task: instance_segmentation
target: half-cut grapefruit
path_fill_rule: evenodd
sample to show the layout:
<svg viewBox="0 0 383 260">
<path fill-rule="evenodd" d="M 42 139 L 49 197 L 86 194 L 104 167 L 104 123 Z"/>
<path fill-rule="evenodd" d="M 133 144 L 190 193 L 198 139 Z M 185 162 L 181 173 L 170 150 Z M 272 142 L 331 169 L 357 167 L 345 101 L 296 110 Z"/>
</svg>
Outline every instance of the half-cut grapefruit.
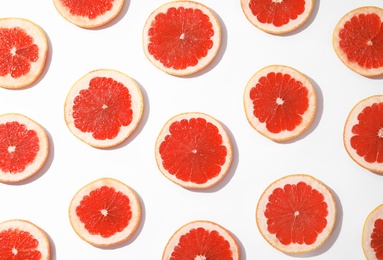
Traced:
<svg viewBox="0 0 383 260">
<path fill-rule="evenodd" d="M 240 260 L 240 250 L 237 242 L 233 235 L 225 228 L 211 221 L 200 220 L 191 222 L 183 226 L 175 232 L 169 240 L 164 250 L 162 258 L 164 260 L 183 260 L 187 259 L 200 260 Z"/>
<path fill-rule="evenodd" d="M 141 216 L 141 209 L 139 200 L 134 190 L 122 182 L 112 178 L 101 178 L 90 183 L 81 188 L 74 196 L 71 201 L 69 208 L 69 216 L 72 227 L 79 237 L 85 241 L 95 246 L 106 247 L 119 244 L 129 239 L 135 232 L 139 224 Z"/>
<path fill-rule="evenodd" d="M 214 118 L 206 114 L 198 112 L 190 112 L 176 115 L 166 122 L 158 136 L 155 147 L 155 155 L 158 167 L 163 175 L 175 183 L 185 188 L 205 189 L 217 184 L 226 174 L 230 166 L 232 159 L 232 149 L 230 139 L 224 127 Z"/>
<path fill-rule="evenodd" d="M 254 74 L 247 84 L 244 93 L 244 106 L 247 119 L 253 128 L 263 135 L 274 141 L 284 141 L 292 139 L 303 133 L 309 126 L 313 120 L 316 112 L 316 94 L 314 86 L 307 77 L 297 70 L 290 67 L 279 65 L 273 65 L 263 68 Z"/>
<path fill-rule="evenodd" d="M 267 242 L 275 248 L 285 253 L 294 254 L 309 252 L 318 248 L 329 238 L 335 224 L 336 216 L 336 208 L 335 201 L 331 192 L 324 184 L 310 175 L 299 174 L 297 175 L 288 175 L 274 182 L 264 191 L 259 200 L 256 211 L 256 220 L 259 231 Z"/>
<path fill-rule="evenodd" d="M 352 10 L 342 17 L 336 26 L 333 33 L 333 46 L 336 53 L 340 60 L 350 69 L 355 72 L 365 76 L 378 76 L 383 74 L 383 9 L 375 6 L 366 6 Z"/>
<path fill-rule="evenodd" d="M 0 23 L 0 87 L 12 89 L 21 88 L 29 86 L 40 76 L 44 68 L 48 51 L 48 43 L 44 31 L 36 24 L 30 20 L 19 18 L 1 18 Z"/>
<path fill-rule="evenodd" d="M 192 74 L 206 67 L 215 57 L 219 49 L 221 42 L 221 29 L 220 24 L 214 13 L 206 6 L 198 2 L 181 0 L 183 1 L 171 1 L 161 6 L 151 13 L 146 22 L 143 31 L 143 41 L 144 53 L 152 64 L 166 73 L 179 76 L 188 75 Z"/>
<path fill-rule="evenodd" d="M 362 238 L 362 246 L 366 259 L 371 260 L 376 260 L 383 259 L 383 204 L 378 206 L 368 215 L 366 219 L 363 227 Z"/>
<path fill-rule="evenodd" d="M 89 145 L 100 148 L 104 148 L 116 146 L 128 138 L 136 128 L 141 118 L 144 105 L 140 88 L 133 79 L 119 71 L 107 69 L 100 69 L 88 73 L 77 81 L 70 90 L 66 98 L 64 110 L 66 124 L 72 133 L 78 138 Z"/>
</svg>

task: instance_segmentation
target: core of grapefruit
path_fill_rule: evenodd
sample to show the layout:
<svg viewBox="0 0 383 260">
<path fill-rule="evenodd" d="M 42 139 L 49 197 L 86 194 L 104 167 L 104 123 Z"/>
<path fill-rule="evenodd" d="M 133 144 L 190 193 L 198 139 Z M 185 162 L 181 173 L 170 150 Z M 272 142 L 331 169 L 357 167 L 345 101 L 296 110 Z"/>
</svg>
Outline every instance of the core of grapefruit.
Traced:
<svg viewBox="0 0 383 260">
<path fill-rule="evenodd" d="M 353 107 L 349 114 L 344 127 L 343 138 L 345 148 L 350 157 L 361 166 L 373 172 L 383 173 L 383 95 L 374 95 L 376 96 L 371 96 L 360 101 Z"/>
<path fill-rule="evenodd" d="M 68 127 L 73 134 L 85 143 L 95 147 L 103 148 L 115 146 L 127 139 L 136 128 L 141 118 L 144 105 L 140 88 L 133 79 L 119 71 L 107 69 L 100 69 L 88 73 L 82 77 L 73 85 L 68 94 L 65 103 L 65 120 Z"/>
<path fill-rule="evenodd" d="M 41 228 L 30 222 L 26 220 L 15 219 L 13 220 L 8 220 L 0 223 L 0 259 L 10 260 L 11 259 L 45 260 L 50 260 L 50 244 L 48 238 L 46 234 Z"/>
<path fill-rule="evenodd" d="M 255 73 L 248 82 L 245 88 L 244 95 L 244 104 L 246 116 L 248 121 L 253 128 L 263 135 L 275 141 L 284 141 L 292 139 L 298 136 L 306 130 L 312 122 L 316 112 L 316 95 L 315 88 L 307 77 L 297 70 L 290 67 L 279 65 L 272 65 L 264 68 Z"/>
<path fill-rule="evenodd" d="M 83 28 L 94 28 L 99 27 L 108 23 L 112 20 L 118 15 L 122 8 L 125 0 L 102 0 L 104 1 L 94 0 L 71 1 L 65 0 L 53 0 L 56 9 L 60 14 L 63 17 L 68 21 L 73 24 Z"/>
<path fill-rule="evenodd" d="M 247 19 L 256 27 L 266 32 L 274 34 L 282 34 L 290 32 L 298 28 L 305 23 L 311 14 L 314 6 L 314 0 L 241 0 L 242 9 Z"/>
<path fill-rule="evenodd" d="M 164 176 L 175 183 L 185 188 L 205 189 L 212 186 L 219 182 L 226 174 L 230 166 L 232 159 L 232 149 L 230 139 L 224 127 L 214 118 L 209 115 L 198 112 L 189 112 L 176 115 L 167 121 L 158 135 L 155 147 L 155 155 L 158 167 Z"/>
<path fill-rule="evenodd" d="M 146 22 L 143 31 L 143 41 L 144 53 L 152 64 L 166 73 L 179 76 L 192 74 L 206 67 L 215 57 L 219 49 L 221 41 L 221 29 L 220 24 L 214 13 L 206 6 L 200 3 L 192 1 L 172 1 L 161 6 L 151 13 Z"/>
<path fill-rule="evenodd" d="M 376 260 L 383 259 L 383 204 L 375 208 L 367 217 L 364 224 L 362 235 L 362 246 L 366 259 L 371 260 Z"/>
<path fill-rule="evenodd" d="M 23 115 L 14 113 L 0 115 L 0 181 L 7 183 L 22 181 L 30 177 L 40 170 L 47 158 L 48 154 L 48 138 L 46 132 L 38 123 Z"/>
<path fill-rule="evenodd" d="M 336 218 L 336 208 L 335 201 L 331 192 L 322 182 L 309 175 L 298 174 L 296 175 L 289 175 L 277 180 L 267 187 L 261 196 L 258 203 L 256 211 L 256 222 L 261 234 L 268 243 L 275 248 L 285 253 L 294 254 L 309 252 L 319 248 L 328 238 L 332 232 Z"/>
<path fill-rule="evenodd" d="M 74 196 L 71 201 L 69 208 L 69 216 L 71 224 L 74 230 L 80 238 L 89 243 L 96 246 L 105 247 L 119 244 L 129 239 L 135 232 L 139 224 L 141 216 L 141 207 L 137 196 L 133 189 L 122 182 L 112 178 L 101 178 L 90 183 L 81 188 Z"/>
<path fill-rule="evenodd" d="M 200 260 L 219 260 L 240 260 L 240 252 L 237 241 L 229 231 L 223 227 L 213 222 L 204 220 L 200 220 L 191 222 L 183 226 L 176 231 L 169 240 L 164 250 L 162 258 L 164 260 L 183 260 L 187 259 Z"/>
<path fill-rule="evenodd" d="M 15 89 L 30 86 L 40 75 L 45 65 L 48 49 L 48 43 L 44 31 L 36 24 L 30 20 L 19 18 L 0 18 L 0 86 L 4 88 Z"/>
<path fill-rule="evenodd" d="M 366 6 L 352 10 L 342 17 L 336 26 L 333 33 L 333 47 L 340 60 L 350 69 L 355 72 L 365 76 L 378 76 L 383 74 L 383 9 L 375 6 Z"/>
</svg>

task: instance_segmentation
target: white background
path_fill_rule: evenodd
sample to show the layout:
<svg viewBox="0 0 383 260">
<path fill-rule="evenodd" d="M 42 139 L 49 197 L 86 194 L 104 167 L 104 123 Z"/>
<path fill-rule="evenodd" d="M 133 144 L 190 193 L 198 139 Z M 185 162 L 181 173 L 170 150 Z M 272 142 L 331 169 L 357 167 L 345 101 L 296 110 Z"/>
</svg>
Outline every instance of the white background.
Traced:
<svg viewBox="0 0 383 260">
<path fill-rule="evenodd" d="M 371 95 L 382 93 L 383 78 L 367 78 L 350 71 L 337 57 L 332 47 L 332 32 L 339 19 L 349 11 L 362 5 L 383 5 L 381 0 L 316 1 L 312 16 L 302 28 L 288 35 L 278 36 L 265 33 L 252 26 L 242 12 L 239 0 L 216 1 L 212 0 L 200 0 L 217 14 L 222 25 L 223 37 L 221 49 L 213 63 L 205 71 L 189 77 L 174 77 L 158 70 L 145 57 L 142 47 L 142 28 L 150 12 L 167 1 L 162 0 L 142 1 L 134 0 L 126 1 L 120 15 L 108 25 L 100 29 L 89 30 L 73 26 L 58 14 L 52 1 L 2 0 L 0 11 L 0 17 L 20 17 L 30 19 L 42 27 L 47 36 L 50 48 L 45 70 L 39 80 L 31 87 L 20 90 L 0 89 L 0 113 L 15 112 L 25 114 L 42 125 L 49 135 L 50 155 L 41 172 L 28 181 L 17 185 L 0 184 L 1 211 L 0 221 L 16 218 L 27 219 L 41 227 L 49 236 L 52 248 L 52 259 L 124 259 L 145 260 L 160 259 L 165 245 L 174 231 L 188 222 L 199 219 L 211 220 L 225 227 L 235 235 L 241 247 L 242 259 L 288 259 L 295 258 L 330 259 L 364 259 L 360 238 L 364 221 L 370 211 L 383 202 L 383 176 L 364 170 L 350 159 L 343 146 L 342 134 L 345 121 L 350 110 L 358 101 Z M 271 247 L 261 236 L 257 228 L 254 215 L 257 202 L 264 189 L 276 179 L 292 173 L 310 174 L 328 185 L 335 195 L 338 209 L 336 226 L 329 240 L 318 250 L 309 254 L 297 256 L 286 255 Z M 142 120 L 133 135 L 122 145 L 116 148 L 104 150 L 90 147 L 73 136 L 65 125 L 63 110 L 66 95 L 74 82 L 89 71 L 100 68 L 118 69 L 131 77 L 139 84 L 144 97 L 145 107 Z M 222 182 L 207 191 L 193 191 L 184 189 L 167 180 L 158 170 L 154 156 L 154 142 L 163 125 L 171 116 L 188 111 L 204 112 L 218 119 L 230 133 L 234 150 L 234 158 L 230 172 Z M 296 68 L 309 77 L 317 88 L 318 110 L 313 123 L 305 134 L 291 142 L 277 143 L 267 139 L 251 128 L 245 117 L 242 98 L 245 84 L 257 70 L 272 64 L 282 64 Z M 101 177 L 111 177 L 121 180 L 134 189 L 139 196 L 143 212 L 139 228 L 130 240 L 118 247 L 106 249 L 94 247 L 81 240 L 71 228 L 67 212 L 70 201 L 75 192 L 86 184 Z"/>
</svg>

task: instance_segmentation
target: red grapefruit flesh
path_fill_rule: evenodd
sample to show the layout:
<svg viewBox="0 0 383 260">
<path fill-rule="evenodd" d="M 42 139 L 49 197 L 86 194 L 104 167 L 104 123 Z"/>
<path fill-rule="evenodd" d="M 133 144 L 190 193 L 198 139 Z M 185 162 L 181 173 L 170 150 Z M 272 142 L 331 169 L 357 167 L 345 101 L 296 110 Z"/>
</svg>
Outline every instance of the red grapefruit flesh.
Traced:
<svg viewBox="0 0 383 260">
<path fill-rule="evenodd" d="M 30 86 L 40 75 L 45 65 L 48 49 L 46 37 L 42 29 L 36 24 L 29 20 L 18 18 L 1 18 L 0 23 L 0 86 L 4 88 L 15 89 Z"/>
<path fill-rule="evenodd" d="M 178 229 L 169 240 L 164 250 L 162 258 L 164 260 L 183 260 L 187 259 L 200 260 L 240 260 L 240 252 L 237 241 L 231 233 L 223 227 L 211 221 L 193 221 Z"/>
<path fill-rule="evenodd" d="M 314 0 L 241 0 L 242 10 L 249 21 L 258 28 L 266 32 L 274 34 L 282 34 L 290 32 L 298 28 L 304 24 L 311 15 L 314 5 Z"/>
<path fill-rule="evenodd" d="M 135 81 L 126 75 L 118 71 L 105 69 L 91 71 L 76 82 L 69 92 L 65 102 L 65 118 L 67 126 L 74 135 L 84 142 L 92 146 L 101 148 L 112 147 L 117 145 L 127 139 L 137 126 L 141 118 L 144 105 L 141 92 Z"/>
<path fill-rule="evenodd" d="M 163 127 L 156 141 L 155 153 L 158 166 L 163 175 L 175 183 L 183 187 L 188 188 L 204 189 L 212 186 L 219 182 L 226 174 L 230 166 L 232 159 L 232 149 L 230 140 L 225 130 L 217 120 L 206 114 L 197 112 L 191 112 L 177 115 L 170 119 Z"/>
<path fill-rule="evenodd" d="M 48 139 L 45 130 L 37 123 L 24 115 L 12 113 L 0 115 L 0 181 L 7 183 L 22 181 L 30 177 L 40 170 L 47 158 L 48 154 Z"/>
<path fill-rule="evenodd" d="M 134 233 L 139 225 L 141 214 L 140 204 L 136 194 L 132 189 L 125 184 L 115 179 L 109 178 L 101 178 L 86 185 L 77 192 L 70 203 L 69 212 L 70 221 L 73 228 L 77 235 L 87 242 L 96 246 L 105 247 L 119 244 L 129 239 Z"/>
<path fill-rule="evenodd" d="M 344 145 L 348 153 L 353 160 L 361 166 L 373 172 L 383 173 L 383 95 L 377 95 L 375 96 L 371 96 L 357 103 L 350 112 L 346 121 L 343 134 L 344 140 Z"/>
<path fill-rule="evenodd" d="M 316 113 L 316 94 L 315 89 L 311 82 L 300 72 L 290 67 L 279 65 L 274 65 L 263 68 L 253 75 L 247 84 L 244 93 L 244 103 L 246 116 L 251 126 L 261 134 L 275 141 L 284 141 L 292 139 L 303 133 L 310 125 Z"/>
<path fill-rule="evenodd" d="M 362 246 L 366 259 L 371 260 L 378 260 L 383 259 L 383 205 L 380 205 L 374 209 L 367 217 L 364 224 L 362 235 Z"/>
<path fill-rule="evenodd" d="M 286 176 L 274 182 L 264 191 L 259 200 L 256 211 L 256 219 L 258 228 L 267 242 L 275 248 L 285 253 L 294 254 L 309 252 L 319 248 L 329 237 L 334 227 L 336 216 L 336 207 L 334 199 L 329 189 L 323 183 L 311 176 L 301 174 Z"/>
<path fill-rule="evenodd" d="M 94 28 L 99 27 L 108 23 L 112 20 L 118 15 L 121 10 L 125 0 L 105 0 L 101 1 L 97 0 L 84 0 L 80 1 L 66 0 L 52 0 L 57 10 L 63 18 L 73 24 L 83 28 Z"/>
<path fill-rule="evenodd" d="M 339 58 L 347 67 L 355 72 L 365 76 L 378 76 L 383 74 L 383 9 L 372 6 L 367 6 L 355 9 L 346 14 L 338 23 L 335 28 L 333 34 L 333 46 L 336 53 Z"/>
<path fill-rule="evenodd" d="M 0 259 L 8 260 L 15 259 L 42 260 L 50 260 L 50 246 L 48 238 L 44 231 L 40 228 L 34 224 L 28 221 L 24 220 L 14 219 L 16 220 L 10 220 L 0 223 Z"/>
<path fill-rule="evenodd" d="M 148 17 L 143 30 L 143 45 L 145 54 L 151 63 L 166 73 L 179 76 L 192 74 L 204 68 L 213 60 L 217 53 L 221 42 L 221 31 L 220 24 L 213 12 L 207 7 L 199 3 L 191 1 L 173 1 L 163 5 L 157 9 Z"/>
</svg>

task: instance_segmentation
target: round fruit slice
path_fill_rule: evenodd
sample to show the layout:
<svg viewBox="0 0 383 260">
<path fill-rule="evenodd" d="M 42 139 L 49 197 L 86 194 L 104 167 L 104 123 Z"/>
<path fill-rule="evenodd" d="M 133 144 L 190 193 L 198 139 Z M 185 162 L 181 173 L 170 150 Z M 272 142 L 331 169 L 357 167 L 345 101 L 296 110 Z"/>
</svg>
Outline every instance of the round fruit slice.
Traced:
<svg viewBox="0 0 383 260">
<path fill-rule="evenodd" d="M 340 59 L 347 67 L 355 72 L 365 76 L 378 76 L 383 74 L 383 9 L 372 6 L 368 6 L 352 10 L 343 17 L 341 19 L 336 26 L 333 33 L 333 47 L 337 55 Z"/>
<path fill-rule="evenodd" d="M 72 227 L 79 237 L 91 244 L 97 246 L 105 247 L 119 244 L 129 239 L 134 233 L 139 225 L 141 214 L 140 203 L 134 191 L 129 187 L 120 181 L 110 178 L 101 178 L 86 185 L 77 192 L 70 203 L 69 212 L 69 216 Z"/>
<path fill-rule="evenodd" d="M 232 149 L 229 137 L 225 130 L 217 120 L 206 114 L 195 112 L 178 114 L 170 119 L 163 127 L 156 141 L 155 153 L 157 164 L 162 174 L 175 183 L 183 187 L 201 189 L 211 187 L 220 181 L 226 174 L 230 166 L 232 159 Z"/>
<path fill-rule="evenodd" d="M 258 228 L 267 242 L 275 248 L 285 253 L 294 254 L 309 252 L 319 248 L 329 237 L 333 229 L 336 218 L 336 207 L 334 199 L 329 189 L 322 183 L 310 175 L 292 175 L 286 176 L 274 182 L 264 191 L 259 200 L 256 211 L 256 220 Z"/>
<path fill-rule="evenodd" d="M 383 173 L 383 95 L 378 95 L 374 96 L 371 96 L 357 103 L 350 112 L 346 121 L 343 135 L 345 148 L 351 158 L 361 166 L 373 172 Z"/>
<path fill-rule="evenodd" d="M 247 84 L 244 93 L 244 106 L 247 119 L 253 128 L 263 135 L 274 141 L 286 141 L 298 136 L 308 128 L 312 121 L 316 112 L 316 93 L 314 87 L 308 78 L 295 69 L 286 66 L 276 65 L 263 68 L 253 75 Z"/>
<path fill-rule="evenodd" d="M 164 250 L 162 258 L 164 260 L 180 260 L 189 259 L 200 260 L 204 259 L 235 260 L 240 260 L 240 251 L 236 240 L 232 234 L 220 225 L 210 221 L 196 221 L 186 224 L 175 232 L 168 242 Z"/>
<path fill-rule="evenodd" d="M 24 220 L 14 219 L 16 220 L 10 220 L 0 223 L 0 259 L 17 259 L 50 260 L 50 246 L 48 238 L 44 231 L 40 228 L 34 224 L 28 221 Z"/>
<path fill-rule="evenodd" d="M 221 29 L 219 21 L 211 10 L 207 7 L 199 3 L 191 1 L 173 1 L 163 5 L 150 14 L 146 22 L 143 31 L 143 45 L 145 54 L 152 64 L 166 73 L 179 76 L 192 74 L 204 68 L 213 60 L 217 53 L 221 42 Z"/>
<path fill-rule="evenodd" d="M 314 6 L 314 0 L 292 0 L 288 1 L 284 0 L 241 0 L 242 10 L 249 21 L 256 27 L 266 32 L 274 34 L 282 34 L 290 32 L 298 28 L 305 23 L 311 14 Z"/>
<path fill-rule="evenodd" d="M 382 240 L 383 234 L 383 205 L 380 205 L 374 209 L 367 217 L 364 224 L 362 235 L 362 244 L 363 250 L 367 260 L 374 260 L 383 259 L 383 238 Z"/>
<path fill-rule="evenodd" d="M 85 143 L 95 147 L 103 148 L 115 146 L 127 139 L 137 126 L 141 118 L 143 109 L 143 101 L 141 92 L 135 81 L 123 73 L 114 70 L 102 69 L 90 72 L 77 81 L 73 86 L 69 92 L 65 102 L 65 120 L 68 127 L 73 134 Z"/>
<path fill-rule="evenodd" d="M 121 10 L 125 0 L 105 0 L 101 1 L 89 0 L 76 1 L 60 0 L 52 0 L 57 10 L 65 19 L 73 24 L 83 28 L 94 28 L 99 27 L 106 24 L 112 20 L 118 15 Z"/>
<path fill-rule="evenodd" d="M 21 88 L 29 86 L 39 77 L 45 65 L 48 49 L 46 37 L 42 29 L 36 24 L 28 20 L 19 18 L 1 18 L 0 23 L 0 87 L 12 89 Z"/>
<path fill-rule="evenodd" d="M 48 139 L 45 130 L 37 123 L 24 115 L 12 113 L 0 115 L 0 181 L 8 183 L 21 181 L 27 179 L 40 170 L 40 169 L 44 164 L 48 155 Z"/>
</svg>

